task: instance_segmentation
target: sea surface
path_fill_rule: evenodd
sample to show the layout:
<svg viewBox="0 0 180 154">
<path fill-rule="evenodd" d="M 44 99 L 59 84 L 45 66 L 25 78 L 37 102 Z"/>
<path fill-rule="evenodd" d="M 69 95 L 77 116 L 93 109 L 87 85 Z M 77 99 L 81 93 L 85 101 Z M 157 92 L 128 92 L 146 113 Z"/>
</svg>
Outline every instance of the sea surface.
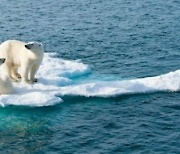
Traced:
<svg viewBox="0 0 180 154">
<path fill-rule="evenodd" d="M 46 54 L 44 61 L 38 75 L 40 83 L 31 87 L 24 87 L 18 84 L 14 84 L 16 93 L 9 96 L 0 96 L 0 154 L 13 153 L 17 153 L 21 154 L 25 153 L 96 154 L 118 154 L 122 153 L 143 154 L 176 154 L 180 153 L 180 31 L 180 1 L 176 0 L 75 0 L 45 0 L 41 1 L 33 0 L 0 0 L 0 42 L 10 39 L 18 39 L 26 42 L 31 41 L 37 41 L 43 43 Z"/>
</svg>

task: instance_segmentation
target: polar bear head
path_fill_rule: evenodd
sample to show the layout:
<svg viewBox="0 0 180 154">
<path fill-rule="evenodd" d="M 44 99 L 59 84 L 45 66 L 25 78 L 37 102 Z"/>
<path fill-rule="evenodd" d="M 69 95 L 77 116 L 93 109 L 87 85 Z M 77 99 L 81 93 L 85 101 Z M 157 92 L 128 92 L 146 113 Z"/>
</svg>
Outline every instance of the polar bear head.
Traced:
<svg viewBox="0 0 180 154">
<path fill-rule="evenodd" d="M 43 50 L 43 45 L 41 43 L 35 42 L 27 42 L 29 43 L 25 44 L 25 48 L 34 52 L 44 51 Z"/>
<path fill-rule="evenodd" d="M 5 61 L 7 59 L 3 58 L 0 58 L 0 65 L 2 65 Z"/>
</svg>

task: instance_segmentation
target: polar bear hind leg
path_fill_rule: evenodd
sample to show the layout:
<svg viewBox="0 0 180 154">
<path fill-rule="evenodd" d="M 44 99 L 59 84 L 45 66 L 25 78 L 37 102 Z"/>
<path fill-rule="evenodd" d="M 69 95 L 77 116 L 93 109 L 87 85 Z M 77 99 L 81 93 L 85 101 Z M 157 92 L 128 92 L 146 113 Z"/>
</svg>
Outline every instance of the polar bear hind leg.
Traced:
<svg viewBox="0 0 180 154">
<path fill-rule="evenodd" d="M 13 78 L 16 82 L 20 80 L 21 77 L 17 70 L 18 70 L 18 67 L 16 66 L 12 66 L 11 69 L 11 78 Z"/>
</svg>

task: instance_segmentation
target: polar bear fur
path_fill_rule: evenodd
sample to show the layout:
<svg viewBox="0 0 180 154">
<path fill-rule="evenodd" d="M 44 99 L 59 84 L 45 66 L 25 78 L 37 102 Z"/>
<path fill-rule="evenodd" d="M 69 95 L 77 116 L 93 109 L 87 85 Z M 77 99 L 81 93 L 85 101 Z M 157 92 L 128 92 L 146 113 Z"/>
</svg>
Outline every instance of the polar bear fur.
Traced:
<svg viewBox="0 0 180 154">
<path fill-rule="evenodd" d="M 3 74 L 0 74 L 0 95 L 3 94 L 11 94 L 13 91 L 13 86 L 10 79 L 7 75 Z M 0 58 L 0 67 L 5 61 L 5 59 L 4 58 Z"/>
<path fill-rule="evenodd" d="M 36 42 L 32 42 L 26 43 L 21 41 L 15 40 L 10 40 L 3 42 L 0 46 L 0 58 L 5 58 L 6 60 L 4 64 L 3 65 L 3 70 L 12 80 L 13 81 L 19 81 L 20 77 L 21 78 L 21 82 L 25 83 L 29 83 L 32 84 L 32 83 L 37 81 L 37 79 L 35 79 L 35 75 L 43 59 L 44 51 L 42 44 Z M 20 75 L 18 72 L 18 68 L 20 68 Z"/>
</svg>

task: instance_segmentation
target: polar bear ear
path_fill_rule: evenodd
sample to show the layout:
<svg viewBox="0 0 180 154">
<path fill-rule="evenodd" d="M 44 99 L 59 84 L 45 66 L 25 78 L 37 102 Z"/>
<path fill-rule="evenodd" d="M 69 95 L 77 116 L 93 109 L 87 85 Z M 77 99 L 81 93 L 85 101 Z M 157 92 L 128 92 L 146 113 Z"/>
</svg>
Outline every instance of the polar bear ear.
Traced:
<svg viewBox="0 0 180 154">
<path fill-rule="evenodd" d="M 25 48 L 30 49 L 30 47 L 31 49 L 30 44 L 26 44 L 25 47 Z"/>
</svg>

